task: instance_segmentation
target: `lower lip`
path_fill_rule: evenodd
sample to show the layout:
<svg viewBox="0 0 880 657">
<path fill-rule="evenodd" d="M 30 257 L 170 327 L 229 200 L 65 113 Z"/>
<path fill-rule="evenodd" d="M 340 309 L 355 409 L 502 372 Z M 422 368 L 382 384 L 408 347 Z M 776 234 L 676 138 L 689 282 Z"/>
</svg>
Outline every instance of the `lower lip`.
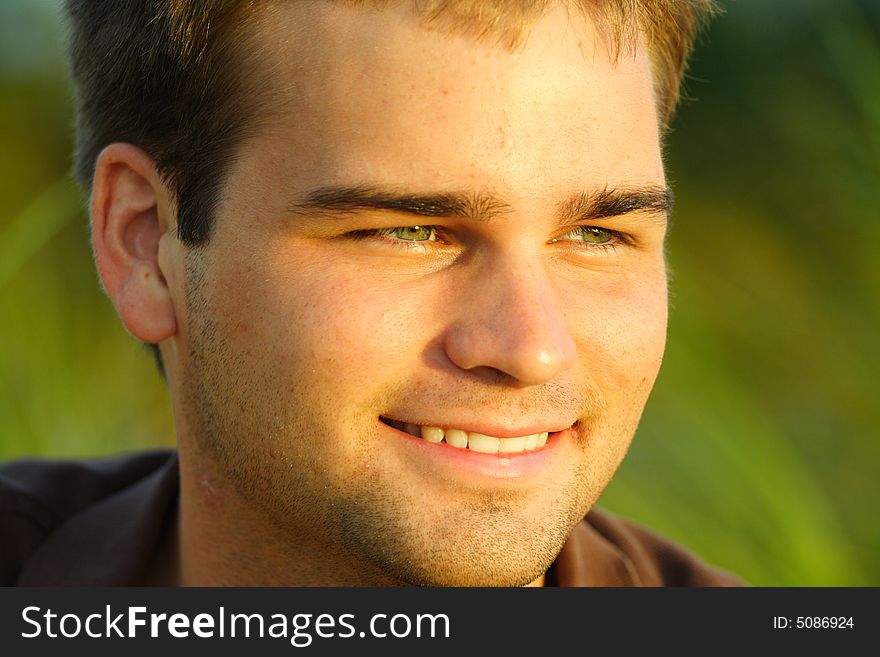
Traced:
<svg viewBox="0 0 880 657">
<path fill-rule="evenodd" d="M 515 481 L 526 480 L 537 475 L 548 468 L 562 445 L 574 431 L 574 426 L 564 430 L 550 433 L 546 445 L 540 449 L 513 454 L 488 454 L 466 449 L 453 447 L 445 443 L 432 443 L 387 425 L 379 421 L 380 426 L 403 439 L 402 444 L 415 458 L 431 467 L 459 476 L 472 477 L 502 481 Z"/>
</svg>

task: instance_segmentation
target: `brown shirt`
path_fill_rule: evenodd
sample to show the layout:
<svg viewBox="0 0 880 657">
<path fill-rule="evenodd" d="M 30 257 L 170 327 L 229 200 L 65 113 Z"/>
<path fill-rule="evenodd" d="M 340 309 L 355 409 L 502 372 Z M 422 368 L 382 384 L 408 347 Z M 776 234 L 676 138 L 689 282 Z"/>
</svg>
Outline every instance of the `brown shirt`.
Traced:
<svg viewBox="0 0 880 657">
<path fill-rule="evenodd" d="M 0 466 L 0 586 L 120 586 L 144 584 L 159 557 L 164 538 L 176 514 L 179 487 L 177 454 L 169 451 L 154 451 L 93 461 L 17 461 Z M 639 526 L 594 508 L 575 528 L 547 575 L 548 586 L 735 586 L 743 584 L 737 577 L 705 564 L 688 551 Z"/>
</svg>

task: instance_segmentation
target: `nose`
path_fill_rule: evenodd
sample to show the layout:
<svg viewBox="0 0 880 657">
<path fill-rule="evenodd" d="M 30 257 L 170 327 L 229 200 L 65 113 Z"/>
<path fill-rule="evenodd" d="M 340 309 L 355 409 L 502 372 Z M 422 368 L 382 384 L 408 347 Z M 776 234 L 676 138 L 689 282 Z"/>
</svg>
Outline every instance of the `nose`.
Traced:
<svg viewBox="0 0 880 657">
<path fill-rule="evenodd" d="M 573 365 L 576 355 L 576 347 L 560 300 L 540 259 L 528 263 L 522 258 L 511 257 L 506 261 L 493 261 L 473 274 L 466 292 L 461 296 L 465 301 L 459 304 L 455 322 L 446 332 L 443 343 L 447 358 L 459 368 L 496 382 L 501 374 L 522 386 L 540 385 L 549 381 Z"/>
</svg>

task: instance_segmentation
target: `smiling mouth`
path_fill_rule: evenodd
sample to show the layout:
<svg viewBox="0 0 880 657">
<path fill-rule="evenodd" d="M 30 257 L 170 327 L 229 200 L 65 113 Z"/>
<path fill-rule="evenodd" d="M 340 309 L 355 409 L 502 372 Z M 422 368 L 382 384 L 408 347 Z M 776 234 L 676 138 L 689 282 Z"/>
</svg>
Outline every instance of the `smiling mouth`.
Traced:
<svg viewBox="0 0 880 657">
<path fill-rule="evenodd" d="M 431 443 L 445 443 L 455 448 L 464 449 L 487 454 L 500 454 L 509 455 L 538 450 L 544 447 L 547 441 L 549 433 L 545 432 L 524 436 L 505 438 L 494 437 L 476 432 L 470 432 L 453 428 L 445 429 L 433 426 L 421 426 L 384 417 L 379 417 L 382 422 L 391 427 Z"/>
</svg>

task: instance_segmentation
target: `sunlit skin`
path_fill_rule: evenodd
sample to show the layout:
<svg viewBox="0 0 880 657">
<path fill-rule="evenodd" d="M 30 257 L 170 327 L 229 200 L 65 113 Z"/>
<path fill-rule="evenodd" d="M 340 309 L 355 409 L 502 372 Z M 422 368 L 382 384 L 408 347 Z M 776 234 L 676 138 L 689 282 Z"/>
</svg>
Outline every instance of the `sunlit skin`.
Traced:
<svg viewBox="0 0 880 657">
<path fill-rule="evenodd" d="M 282 98 L 260 132 L 241 145 L 232 165 L 209 244 L 197 249 L 181 246 L 173 234 L 173 204 L 155 177 L 157 240 L 143 239 L 145 251 L 156 243 L 161 283 L 168 286 L 159 324 L 116 301 L 127 327 L 140 337 L 160 338 L 178 430 L 182 476 L 179 533 L 171 546 L 172 580 L 186 584 L 331 584 L 538 585 L 573 526 L 585 515 L 615 472 L 631 441 L 661 362 L 666 330 L 665 213 L 659 202 L 598 217 L 583 214 L 602 193 L 653 200 L 665 187 L 648 57 L 642 45 L 613 63 L 588 19 L 555 6 L 532 27 L 524 46 L 513 51 L 487 41 L 425 29 L 407 7 L 369 11 L 326 3 L 281 3 L 260 42 L 270 45 L 275 80 Z M 485 457 L 418 440 L 390 426 L 379 418 L 507 436 L 551 430 L 546 449 L 524 458 Z M 481 200 L 474 209 L 418 215 L 406 203 L 447 197 Z M 369 200 L 330 204 L 328 193 L 370 192 Z"/>
</svg>

